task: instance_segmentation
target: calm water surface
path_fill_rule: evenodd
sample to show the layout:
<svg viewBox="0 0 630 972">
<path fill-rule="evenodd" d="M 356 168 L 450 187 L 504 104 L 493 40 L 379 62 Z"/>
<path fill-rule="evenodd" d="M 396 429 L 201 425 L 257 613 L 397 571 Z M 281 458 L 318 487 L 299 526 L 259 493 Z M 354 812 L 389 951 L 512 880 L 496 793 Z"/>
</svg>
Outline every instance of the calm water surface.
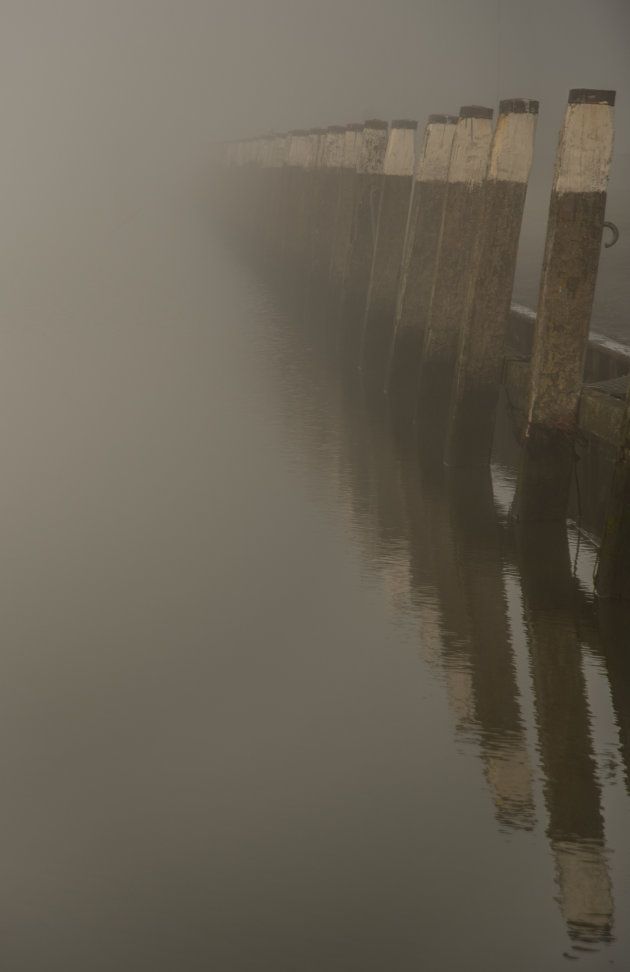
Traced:
<svg viewBox="0 0 630 972">
<path fill-rule="evenodd" d="M 11 281 L 0 378 L 3 453 L 2 670 L 3 867 L 0 952 L 6 970 L 224 970 L 228 972 L 409 972 L 417 970 L 556 970 L 575 958 L 585 970 L 630 964 L 630 668 L 626 618 L 592 604 L 593 551 L 570 543 L 512 536 L 505 524 L 512 476 L 509 446 L 499 440 L 493 476 L 458 479 L 418 463 L 415 450 L 339 371 L 300 310 L 282 303 L 251 270 L 211 239 L 198 201 L 174 190 L 92 244 L 42 256 L 37 269 Z"/>
</svg>

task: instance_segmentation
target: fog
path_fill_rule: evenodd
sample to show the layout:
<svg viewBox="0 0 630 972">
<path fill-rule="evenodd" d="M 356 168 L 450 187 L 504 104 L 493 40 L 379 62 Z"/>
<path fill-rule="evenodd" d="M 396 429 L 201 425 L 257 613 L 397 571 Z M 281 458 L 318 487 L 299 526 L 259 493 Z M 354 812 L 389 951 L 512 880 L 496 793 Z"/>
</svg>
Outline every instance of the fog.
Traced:
<svg viewBox="0 0 630 972">
<path fill-rule="evenodd" d="M 556 141 L 570 87 L 617 89 L 616 134 L 608 213 L 622 231 L 618 246 L 603 252 L 595 323 L 603 332 L 629 342 L 630 6 L 618 0 L 0 0 L 2 95 L 0 440 L 2 444 L 2 666 L 3 881 L 0 890 L 0 966 L 10 972 L 181 970 L 335 972 L 470 968 L 511 969 L 515 954 L 530 968 L 555 969 L 584 910 L 580 897 L 558 909 L 557 843 L 605 901 L 583 968 L 596 968 L 610 936 L 612 961 L 627 958 L 627 801 L 615 719 L 627 709 L 627 678 L 611 706 L 605 664 L 595 659 L 587 701 L 578 657 L 570 682 L 585 712 L 595 712 L 608 735 L 592 755 L 587 717 L 581 715 L 583 780 L 565 789 L 535 762 L 537 721 L 517 568 L 508 566 L 509 619 L 503 616 L 504 554 L 492 502 L 482 540 L 457 529 L 441 487 L 420 492 L 417 477 L 353 404 L 344 414 L 345 391 L 296 336 L 285 311 L 251 272 L 218 246 L 209 227 L 208 184 L 212 146 L 218 140 L 381 117 L 418 119 L 420 132 L 428 115 L 517 96 L 541 100 L 537 141 L 515 297 L 534 306 Z M 486 739 L 467 694 L 473 681 L 491 711 L 495 684 L 482 653 L 487 639 L 501 657 L 512 630 L 518 672 L 506 679 L 516 714 L 504 740 L 490 713 Z M 576 647 L 572 615 L 533 606 L 531 625 Z M 467 624 L 459 577 L 489 625 Z M 522 784 L 527 812 L 500 829 Z M 435 574 L 450 616 L 442 623 Z"/>
<path fill-rule="evenodd" d="M 201 193 L 210 145 L 213 140 L 380 117 L 411 117 L 423 124 L 430 112 L 456 113 L 462 103 L 496 105 L 501 97 L 527 97 L 541 100 L 536 151 L 527 211 L 517 295 L 533 303 L 556 141 L 570 87 L 599 87 L 617 89 L 616 136 L 608 212 L 623 230 L 620 245 L 605 256 L 611 279 L 622 278 L 627 256 L 628 207 L 625 193 L 630 167 L 630 64 L 627 53 L 630 30 L 630 10 L 624 0 L 533 0 L 526 4 L 512 0 L 325 0 L 309 3 L 298 0 L 181 0 L 113 0 L 109 3 L 58 0 L 54 3 L 3 0 L 3 78 L 3 268 L 9 283 L 2 290 L 11 315 L 32 307 L 32 280 L 50 277 L 52 261 L 61 267 L 48 282 L 50 298 L 66 290 L 68 269 L 90 259 L 88 251 L 121 227 L 168 183 L 186 183 Z M 609 293 L 605 311 L 620 317 L 622 296 L 614 303 Z"/>
</svg>

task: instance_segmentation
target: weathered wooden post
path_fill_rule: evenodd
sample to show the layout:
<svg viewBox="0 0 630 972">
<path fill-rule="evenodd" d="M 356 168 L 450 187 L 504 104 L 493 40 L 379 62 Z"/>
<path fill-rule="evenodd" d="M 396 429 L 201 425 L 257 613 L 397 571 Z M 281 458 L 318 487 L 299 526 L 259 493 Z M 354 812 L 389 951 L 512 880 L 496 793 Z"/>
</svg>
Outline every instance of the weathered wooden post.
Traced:
<svg viewBox="0 0 630 972">
<path fill-rule="evenodd" d="M 236 143 L 234 159 L 235 168 L 234 169 L 236 192 L 234 203 L 234 237 L 239 247 L 246 248 L 248 239 L 248 221 L 251 216 L 250 198 L 251 194 L 250 170 L 254 153 L 254 139 L 241 139 Z"/>
<path fill-rule="evenodd" d="M 465 106 L 461 109 L 453 139 L 449 168 L 446 200 L 440 234 L 430 306 L 425 333 L 420 369 L 419 414 L 428 408 L 433 416 L 442 415 L 449 399 L 460 330 L 466 309 L 475 263 L 483 202 L 483 195 L 492 131 L 492 109 L 478 106 Z"/>
<path fill-rule="evenodd" d="M 420 152 L 408 231 L 396 303 L 396 309 L 386 379 L 386 391 L 406 398 L 413 396 L 415 407 L 420 360 L 427 315 L 429 310 L 439 238 L 445 202 L 449 162 L 457 117 L 435 114 L 430 116 L 426 127 Z"/>
<path fill-rule="evenodd" d="M 280 249 L 282 229 L 284 222 L 284 214 L 283 210 L 286 179 L 286 168 L 288 161 L 291 139 L 290 134 L 278 134 L 275 139 L 271 158 L 272 178 L 272 185 L 269 206 L 269 240 L 273 252 L 272 255 L 275 262 Z"/>
<path fill-rule="evenodd" d="M 300 210 L 304 178 L 304 170 L 308 154 L 308 148 L 309 134 L 307 130 L 297 129 L 290 132 L 290 144 L 285 177 L 285 187 L 283 213 L 285 223 L 282 242 L 282 262 L 285 267 L 292 266 L 298 231 L 298 214 Z"/>
<path fill-rule="evenodd" d="M 298 273 L 303 276 L 309 263 L 311 223 L 313 218 L 314 200 L 317 175 L 321 164 L 321 159 L 326 133 L 325 129 L 319 128 L 309 129 L 306 145 L 306 153 L 302 178 L 302 190 L 298 203 L 296 212 L 297 220 L 297 233 L 295 242 L 294 261 Z"/>
<path fill-rule="evenodd" d="M 352 123 L 345 128 L 343 152 L 334 230 L 332 243 L 328 277 L 330 289 L 333 295 L 339 295 L 343 283 L 347 261 L 347 255 L 351 237 L 355 191 L 356 173 L 361 150 L 364 126 L 360 124 Z"/>
<path fill-rule="evenodd" d="M 611 485 L 605 524 L 599 552 L 595 581 L 596 591 L 601 597 L 630 600 L 630 388 L 626 400 L 623 442 L 618 449 Z"/>
<path fill-rule="evenodd" d="M 273 136 L 260 136 L 255 143 L 252 164 L 249 176 L 249 186 L 251 195 L 250 204 L 250 226 L 248 243 L 253 257 L 257 260 L 266 257 L 264 242 L 268 223 L 268 213 L 270 163 L 273 141 Z"/>
<path fill-rule="evenodd" d="M 448 465 L 490 464 L 495 415 L 503 365 L 503 348 L 509 313 L 524 205 L 533 152 L 538 103 L 524 98 L 501 101 L 498 120 L 492 141 L 477 250 L 477 265 L 461 329 L 445 456 Z"/>
<path fill-rule="evenodd" d="M 379 386 L 383 387 L 389 349 L 411 197 L 415 159 L 415 141 L 417 122 L 408 120 L 394 120 L 391 125 L 383 168 L 383 178 L 376 230 L 376 235 L 362 327 L 362 336 L 359 357 L 359 366 L 375 377 Z"/>
<path fill-rule="evenodd" d="M 383 166 L 387 142 L 387 122 L 378 120 L 370 120 L 365 123 L 360 156 L 356 172 L 352 228 L 343 287 L 343 312 L 347 343 L 351 358 L 357 364 L 362 320 L 369 281 L 376 236 L 376 229 L 383 177 Z"/>
<path fill-rule="evenodd" d="M 309 269 L 311 279 L 318 284 L 327 277 L 331 256 L 332 239 L 335 226 L 335 217 L 338 200 L 339 182 L 343 157 L 346 128 L 339 126 L 330 126 L 326 132 L 323 154 L 315 191 L 314 209 L 311 227 L 311 261 Z"/>
<path fill-rule="evenodd" d="M 512 516 L 521 521 L 561 520 L 565 519 L 574 457 L 574 438 L 600 250 L 613 142 L 613 110 L 615 92 L 575 88 L 570 93 L 557 153 L 550 207 L 530 378 L 529 405 Z"/>
</svg>

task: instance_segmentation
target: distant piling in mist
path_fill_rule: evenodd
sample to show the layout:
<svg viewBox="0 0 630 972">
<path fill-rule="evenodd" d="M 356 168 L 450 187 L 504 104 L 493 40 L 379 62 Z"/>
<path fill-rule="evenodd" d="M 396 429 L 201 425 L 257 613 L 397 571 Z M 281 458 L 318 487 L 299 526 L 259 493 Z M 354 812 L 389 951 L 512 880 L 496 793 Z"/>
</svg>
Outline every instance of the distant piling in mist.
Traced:
<svg viewBox="0 0 630 972">
<path fill-rule="evenodd" d="M 345 130 L 335 221 L 332 234 L 328 281 L 333 294 L 338 295 L 343 285 L 347 263 L 348 253 L 351 241 L 357 170 L 362 148 L 364 124 L 350 123 Z"/>
<path fill-rule="evenodd" d="M 415 405 L 421 354 L 427 317 L 430 305 L 439 237 L 442 223 L 452 142 L 457 121 L 456 116 L 434 114 L 429 117 L 420 150 L 407 237 L 399 278 L 393 324 L 387 362 L 386 391 L 399 397 L 404 396 L 411 415 Z"/>
<path fill-rule="evenodd" d="M 356 174 L 351 231 L 343 277 L 342 293 L 345 337 L 345 343 L 351 360 L 358 361 L 364 311 L 376 239 L 378 217 L 383 181 L 383 169 L 386 150 L 388 125 L 386 121 L 372 119 L 365 122 Z"/>
<path fill-rule="evenodd" d="M 415 141 L 417 122 L 408 120 L 394 120 L 391 126 L 383 166 L 383 176 L 372 259 L 363 318 L 359 362 L 361 368 L 367 367 L 382 387 L 384 381 L 397 295 L 415 166 Z"/>
</svg>

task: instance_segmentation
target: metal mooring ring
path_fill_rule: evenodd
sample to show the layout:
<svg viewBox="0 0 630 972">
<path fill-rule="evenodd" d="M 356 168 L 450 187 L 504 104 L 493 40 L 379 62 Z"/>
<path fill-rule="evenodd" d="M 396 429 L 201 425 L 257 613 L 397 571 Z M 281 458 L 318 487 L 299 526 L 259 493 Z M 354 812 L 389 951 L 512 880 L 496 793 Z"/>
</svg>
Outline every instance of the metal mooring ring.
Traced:
<svg viewBox="0 0 630 972">
<path fill-rule="evenodd" d="M 609 228 L 612 232 L 613 235 L 611 240 L 603 245 L 605 248 L 609 248 L 615 245 L 619 238 L 619 229 L 613 222 L 609 221 L 604 221 L 604 228 Z"/>
</svg>

